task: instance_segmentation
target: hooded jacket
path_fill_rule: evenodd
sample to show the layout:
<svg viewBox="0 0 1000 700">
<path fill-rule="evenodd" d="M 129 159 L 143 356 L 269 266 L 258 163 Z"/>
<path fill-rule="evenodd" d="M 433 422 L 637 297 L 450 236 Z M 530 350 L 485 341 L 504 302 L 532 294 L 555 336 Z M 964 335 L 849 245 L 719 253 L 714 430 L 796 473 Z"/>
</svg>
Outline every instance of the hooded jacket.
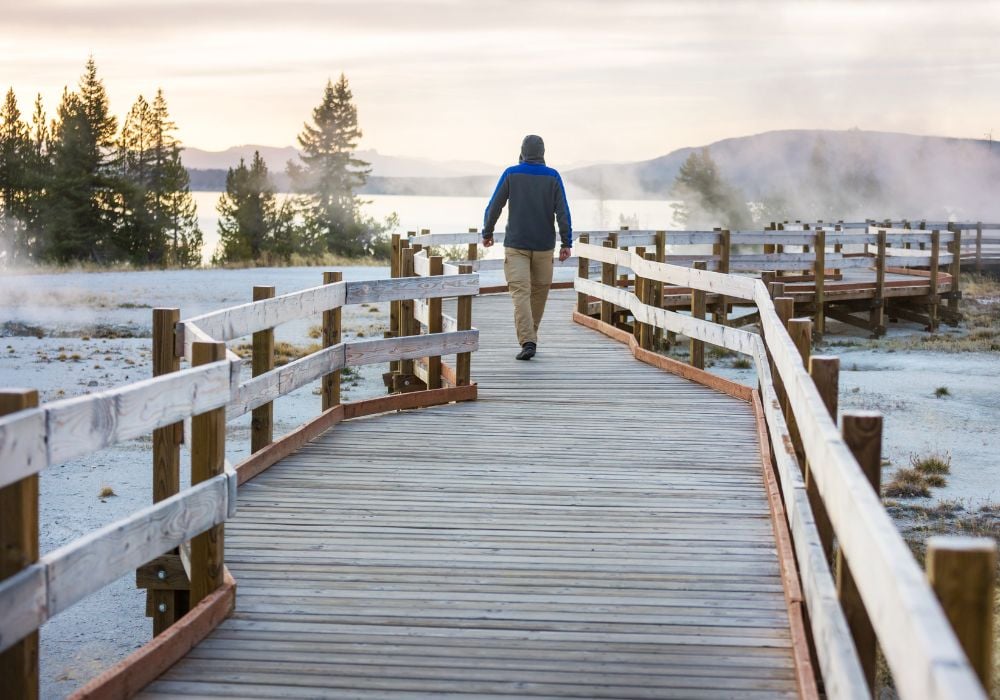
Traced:
<svg viewBox="0 0 1000 700">
<path fill-rule="evenodd" d="M 500 179 L 485 211 L 482 238 L 487 239 L 493 236 L 495 226 L 504 206 L 509 203 L 504 246 L 532 250 L 552 250 L 555 246 L 555 234 L 554 219 L 558 224 L 562 247 L 572 246 L 572 230 L 570 213 L 562 180 L 557 170 L 545 166 L 543 141 L 540 136 L 528 135 L 522 142 L 519 164 L 506 169 Z"/>
</svg>

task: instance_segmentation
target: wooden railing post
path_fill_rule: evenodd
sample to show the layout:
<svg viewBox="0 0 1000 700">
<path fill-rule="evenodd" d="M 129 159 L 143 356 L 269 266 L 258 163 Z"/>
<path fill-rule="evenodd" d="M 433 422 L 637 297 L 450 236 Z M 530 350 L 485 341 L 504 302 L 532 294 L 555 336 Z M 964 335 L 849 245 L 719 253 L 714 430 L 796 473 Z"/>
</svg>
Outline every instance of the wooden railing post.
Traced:
<svg viewBox="0 0 1000 700">
<path fill-rule="evenodd" d="M 731 240 L 730 231 L 717 228 L 715 230 L 719 236 L 719 243 L 713 246 L 713 254 L 718 256 L 717 271 L 721 273 L 728 273 L 730 266 L 730 258 Z M 728 302 L 726 296 L 719 294 L 716 299 L 714 307 L 714 322 L 723 325 L 728 325 Z"/>
<path fill-rule="evenodd" d="M 951 290 L 948 297 L 948 306 L 949 324 L 956 326 L 961 320 L 961 314 L 959 310 L 959 303 L 961 296 L 960 286 L 961 272 L 961 242 L 962 230 L 960 226 L 953 225 L 953 238 L 949 246 L 952 256 L 952 261 L 950 269 L 950 273 L 952 277 L 952 283 Z"/>
<path fill-rule="evenodd" d="M 478 257 L 478 243 L 470 243 L 467 247 L 467 259 L 470 261 L 475 261 Z M 478 234 L 479 230 L 476 228 L 469 228 L 468 232 L 472 234 Z M 472 273 L 471 265 L 469 272 Z"/>
<path fill-rule="evenodd" d="M 612 263 L 602 262 L 601 275 L 601 281 L 603 285 L 616 286 L 615 267 Z M 604 323 L 609 324 L 613 324 L 613 318 L 614 308 L 611 302 L 602 300 L 600 307 L 600 320 Z M 616 243 L 609 238 L 603 242 L 602 247 L 611 249 L 616 248 Z"/>
<path fill-rule="evenodd" d="M 457 297 L 457 331 L 472 330 L 472 308 L 473 298 L 471 294 Z M 458 386 L 463 386 L 471 384 L 471 352 L 457 354 L 456 360 L 456 377 Z M 459 265 L 459 274 L 471 274 L 473 269 L 471 265 Z"/>
<path fill-rule="evenodd" d="M 224 472 L 226 423 L 224 407 L 193 416 L 191 431 L 191 485 L 197 485 Z M 224 572 L 224 525 L 219 524 L 194 537 L 191 542 L 191 607 L 195 606 L 203 599 L 222 585 Z M 224 342 L 194 342 L 192 349 L 192 366 L 198 366 L 224 360 L 226 356 L 226 347 Z"/>
<path fill-rule="evenodd" d="M 647 279 L 641 278 L 637 271 L 633 271 L 634 278 L 634 293 L 637 299 L 641 303 L 645 303 Z M 633 335 L 641 347 L 642 324 L 637 317 L 633 317 Z M 645 248 L 641 246 L 636 246 L 633 252 L 640 258 L 645 259 Z"/>
<path fill-rule="evenodd" d="M 649 279 L 644 279 L 643 284 L 643 295 L 642 300 L 644 305 L 652 307 L 660 307 L 656 300 L 656 281 Z M 647 350 L 653 350 L 654 337 L 653 333 L 655 326 L 643 322 L 640 327 L 640 347 Z M 648 251 L 645 255 L 645 260 L 655 263 L 656 254 Z"/>
<path fill-rule="evenodd" d="M 428 334 L 440 334 L 443 330 L 442 307 L 442 299 L 438 297 L 427 300 L 428 310 Z M 441 356 L 427 357 L 427 369 L 428 373 L 427 384 L 427 389 L 437 389 L 442 387 L 441 368 Z M 430 276 L 443 276 L 443 258 L 439 256 L 431 256 L 429 260 Z"/>
<path fill-rule="evenodd" d="M 975 260 L 974 269 L 977 274 L 981 274 L 982 270 L 982 222 L 977 222 L 976 232 L 975 253 Z"/>
<path fill-rule="evenodd" d="M 938 283 L 940 242 L 940 231 L 936 229 L 931 232 L 931 243 L 929 273 L 929 287 L 928 316 L 929 322 L 927 331 L 936 332 L 938 325 L 938 306 L 940 302 Z"/>
<path fill-rule="evenodd" d="M 178 493 L 180 488 L 180 446 L 183 441 L 183 422 L 153 430 L 153 478 L 152 501 L 157 503 Z M 180 310 L 175 308 L 154 308 L 152 314 L 152 345 L 153 377 L 179 371 L 181 358 L 176 355 L 175 328 L 180 319 Z M 147 589 L 147 613 L 152 618 L 154 636 L 159 635 L 185 614 L 189 608 L 189 590 L 150 588 Z M 179 555 L 172 552 L 168 555 L 179 564 Z"/>
<path fill-rule="evenodd" d="M 400 255 L 400 249 L 401 237 L 399 233 L 391 235 L 391 244 L 390 277 L 394 279 L 399 277 Z M 390 302 L 389 328 L 385 335 L 388 338 L 397 337 L 398 331 L 400 302 L 396 300 Z M 394 374 L 398 372 L 399 368 L 399 360 L 392 360 L 389 369 L 390 374 Z"/>
<path fill-rule="evenodd" d="M 589 260 L 581 255 L 578 255 L 578 266 L 577 277 L 583 279 L 589 279 Z M 588 315 L 589 311 L 589 298 L 587 294 L 583 293 L 577 293 L 577 311 L 581 314 Z M 589 243 L 589 237 L 585 234 L 579 237 L 579 242 L 584 243 Z"/>
<path fill-rule="evenodd" d="M 35 563 L 39 556 L 39 501 L 38 474 L 33 474 L 0 489 L 0 580 L 6 579 Z M 39 698 L 39 651 L 38 632 L 34 631 L 0 653 L 0 682 L 5 697 L 33 700 Z M 38 392 L 32 389 L 5 389 L 0 392 L 0 416 L 38 407 Z"/>
<path fill-rule="evenodd" d="M 877 246 L 876 269 L 875 292 L 869 316 L 869 324 L 872 331 L 873 337 L 879 337 L 885 332 L 885 296 L 884 298 L 886 267 L 886 230 L 879 230 L 877 234 Z"/>
<path fill-rule="evenodd" d="M 815 262 L 814 266 L 815 286 L 814 300 L 815 310 L 814 315 L 816 336 L 821 339 L 825 332 L 825 232 L 819 228 L 815 233 Z"/>
<path fill-rule="evenodd" d="M 274 329 L 270 328 L 254 333 L 252 339 L 252 376 L 258 376 L 274 369 Z M 252 410 L 251 427 L 251 454 L 257 452 L 273 442 L 273 402 L 269 402 Z M 275 286 L 253 286 L 253 302 L 273 298 L 275 294 Z"/>
<path fill-rule="evenodd" d="M 875 694 L 877 638 L 870 619 L 842 550 L 837 548 L 835 572 L 839 599 L 854 640 L 860 662 L 871 692 Z M 881 483 L 881 456 L 883 420 L 880 413 L 869 411 L 852 411 L 844 414 L 842 420 L 842 436 L 876 493 L 880 495 Z"/>
<path fill-rule="evenodd" d="M 808 369 L 811 350 L 812 321 L 807 318 L 793 318 L 788 321 L 787 330 L 800 355 L 804 367 Z M 799 457 L 800 463 L 804 463 L 804 450 L 800 433 L 799 432 L 790 401 L 786 395 L 785 415 L 791 439 L 796 452 Z"/>
<path fill-rule="evenodd" d="M 342 317 L 340 308 L 323 311 L 322 324 L 323 347 L 327 348 L 340 343 L 342 335 L 341 321 Z M 322 377 L 322 410 L 325 411 L 341 403 L 341 370 L 337 370 Z M 341 282 L 344 275 L 339 271 L 324 271 L 323 276 L 323 284 L 329 284 Z"/>
<path fill-rule="evenodd" d="M 657 263 L 664 263 L 666 255 L 666 231 L 656 231 L 655 236 L 655 259 Z M 653 305 L 657 308 L 662 308 L 665 284 L 661 281 L 655 281 L 653 284 Z M 657 326 L 653 328 L 652 347 L 659 348 L 662 346 L 663 338 L 663 329 Z"/>
<path fill-rule="evenodd" d="M 703 290 L 692 288 L 691 301 L 691 314 L 693 318 L 704 320 L 706 312 L 706 296 Z M 699 369 L 704 369 L 704 343 L 703 341 L 692 338 L 689 345 L 690 349 L 690 364 Z M 693 264 L 693 269 L 698 270 L 707 270 L 707 261 L 695 261 Z"/>
<path fill-rule="evenodd" d="M 401 300 L 400 313 L 400 326 L 399 337 L 414 335 L 414 303 L 412 299 Z M 400 277 L 413 277 L 413 260 L 414 250 L 408 244 L 401 251 L 401 255 Z M 400 360 L 400 374 L 404 381 L 409 381 L 414 373 L 414 359 Z M 393 386 L 398 390 L 401 386 Z"/>
<path fill-rule="evenodd" d="M 840 358 L 833 356 L 810 356 L 807 365 L 809 373 L 833 422 L 837 424 Z M 812 472 L 813 467 L 806 459 L 804 473 L 804 481 L 819 536 L 828 561 L 833 562 L 833 550 L 834 532 L 824 503 L 815 482 L 815 477 Z"/>
<path fill-rule="evenodd" d="M 994 597 L 997 560 L 997 544 L 990 538 L 934 536 L 927 540 L 926 567 L 928 578 L 973 668 L 981 680 L 987 695 L 991 692 L 993 684 L 992 674 L 994 637 Z"/>
</svg>

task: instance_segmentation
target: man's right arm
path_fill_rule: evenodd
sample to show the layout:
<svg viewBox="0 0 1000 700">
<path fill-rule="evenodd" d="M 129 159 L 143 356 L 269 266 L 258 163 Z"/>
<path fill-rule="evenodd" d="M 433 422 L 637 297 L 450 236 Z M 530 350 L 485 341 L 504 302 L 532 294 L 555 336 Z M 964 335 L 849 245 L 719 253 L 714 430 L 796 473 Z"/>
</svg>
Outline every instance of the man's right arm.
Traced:
<svg viewBox="0 0 1000 700">
<path fill-rule="evenodd" d="M 495 226 L 499 218 L 503 208 L 508 201 L 509 191 L 508 172 L 504 171 L 486 208 L 484 218 L 484 223 L 482 235 L 484 239 L 492 239 Z"/>
</svg>

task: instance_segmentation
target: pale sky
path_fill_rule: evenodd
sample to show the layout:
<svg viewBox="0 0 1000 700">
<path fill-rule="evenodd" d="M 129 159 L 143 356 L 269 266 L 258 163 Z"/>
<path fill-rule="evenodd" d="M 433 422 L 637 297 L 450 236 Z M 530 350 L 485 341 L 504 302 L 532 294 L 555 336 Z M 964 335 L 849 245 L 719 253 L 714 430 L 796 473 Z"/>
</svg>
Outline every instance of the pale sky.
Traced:
<svg viewBox="0 0 1000 700">
<path fill-rule="evenodd" d="M 477 160 L 500 164 L 511 161 L 525 132 L 545 137 L 550 164 L 563 165 L 589 160 L 628 161 L 660 156 L 675 148 L 764 131 L 791 128 L 869 129 L 981 138 L 991 129 L 1000 137 L 1000 1 L 757 2 L 614 0 L 326 0 L 0 0 L 0 88 L 14 87 L 25 114 L 39 91 L 51 116 L 64 85 L 75 86 L 89 53 L 95 56 L 116 114 L 123 115 L 140 92 L 150 98 L 162 86 L 185 145 L 214 150 L 240 144 L 290 145 L 320 99 L 327 78 L 347 73 L 365 136 L 360 146 L 392 155 Z"/>
</svg>

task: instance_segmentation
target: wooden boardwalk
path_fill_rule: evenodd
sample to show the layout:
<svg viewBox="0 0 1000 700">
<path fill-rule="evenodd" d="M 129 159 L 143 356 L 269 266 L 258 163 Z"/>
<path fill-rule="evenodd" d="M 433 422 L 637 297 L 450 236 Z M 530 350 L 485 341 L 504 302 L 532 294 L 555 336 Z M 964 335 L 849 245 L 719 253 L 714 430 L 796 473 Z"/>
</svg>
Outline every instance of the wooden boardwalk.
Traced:
<svg viewBox="0 0 1000 700">
<path fill-rule="evenodd" d="M 627 358 L 627 348 L 570 320 L 575 294 L 555 291 L 540 336 L 540 353 L 531 363 L 516 362 L 508 296 L 477 298 L 474 313 L 483 348 L 473 357 L 473 376 L 479 383 L 479 401 L 344 422 L 240 488 L 238 515 L 226 525 L 226 562 L 238 582 L 236 612 L 144 692 L 144 696 L 319 697 L 499 697 L 772 698 L 798 695 L 787 609 L 763 478 L 757 428 L 750 404 Z"/>
</svg>

